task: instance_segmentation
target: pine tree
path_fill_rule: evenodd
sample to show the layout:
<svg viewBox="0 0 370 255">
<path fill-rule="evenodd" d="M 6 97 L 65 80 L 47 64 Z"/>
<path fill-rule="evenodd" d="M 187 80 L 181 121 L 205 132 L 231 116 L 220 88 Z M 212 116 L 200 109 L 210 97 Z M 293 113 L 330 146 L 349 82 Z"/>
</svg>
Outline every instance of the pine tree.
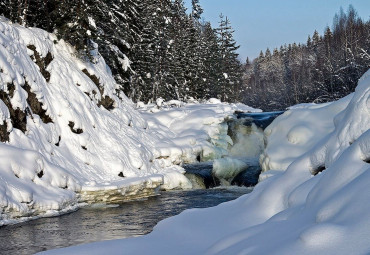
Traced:
<svg viewBox="0 0 370 255">
<path fill-rule="evenodd" d="M 94 20 L 96 33 L 93 39 L 99 46 L 99 51 L 105 59 L 111 69 L 116 81 L 121 85 L 121 89 L 131 98 L 133 91 L 131 87 L 130 82 L 132 71 L 130 67 L 130 61 L 128 55 L 131 55 L 131 47 L 135 42 L 135 33 L 138 29 L 132 29 L 129 24 L 133 23 L 132 16 L 136 16 L 136 5 L 134 1 L 109 0 L 102 3 L 96 2 L 96 5 L 92 9 L 90 19 Z"/>
<path fill-rule="evenodd" d="M 0 13 L 12 20 L 26 26 L 35 26 L 56 34 L 58 38 L 63 39 L 75 47 L 77 56 L 87 61 L 95 62 L 96 58 L 103 56 L 109 66 L 116 81 L 127 96 L 134 100 L 152 101 L 160 97 L 167 99 L 186 99 L 190 97 L 201 99 L 218 96 L 224 100 L 236 100 L 235 91 L 238 91 L 240 77 L 237 73 L 237 68 L 240 64 L 237 59 L 235 42 L 232 37 L 233 32 L 227 19 L 222 32 L 217 34 L 212 28 L 210 23 L 201 23 L 200 20 L 203 10 L 198 0 L 193 0 L 191 14 L 187 15 L 183 0 L 109 0 L 105 1 L 81 0 L 5 0 L 0 2 Z"/>
<path fill-rule="evenodd" d="M 169 67 L 172 57 L 170 53 L 172 48 L 172 43 L 169 36 L 169 32 L 172 21 L 171 18 L 171 1 L 165 0 L 157 0 L 144 2 L 143 1 L 141 9 L 143 11 L 141 23 L 142 31 L 140 35 L 140 39 L 137 43 L 134 49 L 133 57 L 135 60 L 133 64 L 133 68 L 136 74 L 134 82 L 136 83 L 142 93 L 141 99 L 145 101 L 152 101 L 159 97 L 168 97 L 168 93 L 173 95 L 173 89 L 171 85 L 168 81 L 170 78 Z"/>
<path fill-rule="evenodd" d="M 189 55 L 188 51 L 189 47 L 189 31 L 188 27 L 190 23 L 189 22 L 189 18 L 186 13 L 186 9 L 182 0 L 176 0 L 173 5 L 172 10 L 172 28 L 170 32 L 170 38 L 172 42 L 173 60 L 171 67 L 172 67 L 172 73 L 173 77 L 172 81 L 177 99 L 184 99 L 188 97 L 189 90 L 187 89 L 188 83 L 188 79 L 187 74 L 189 66 Z"/>
</svg>

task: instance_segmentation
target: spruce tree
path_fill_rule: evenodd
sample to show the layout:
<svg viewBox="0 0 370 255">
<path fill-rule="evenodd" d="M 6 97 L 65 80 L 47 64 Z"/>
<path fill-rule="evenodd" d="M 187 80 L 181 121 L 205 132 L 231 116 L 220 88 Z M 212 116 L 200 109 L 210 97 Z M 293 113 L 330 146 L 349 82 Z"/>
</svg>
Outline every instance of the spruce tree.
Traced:
<svg viewBox="0 0 370 255">
<path fill-rule="evenodd" d="M 199 2 L 199 0 L 192 0 L 192 16 L 194 20 L 198 21 L 200 19 L 203 12 L 203 10 Z"/>
<path fill-rule="evenodd" d="M 203 77 L 204 81 L 204 86 L 203 86 L 205 94 L 204 93 L 204 98 L 216 98 L 218 94 L 216 89 L 220 78 L 222 74 L 221 67 L 220 63 L 222 58 L 221 55 L 216 32 L 211 26 L 211 25 L 208 21 L 204 26 L 202 36 L 204 42 L 206 46 L 202 51 L 205 55 L 204 66 L 204 73 Z"/>
<path fill-rule="evenodd" d="M 221 14 L 220 19 L 219 27 L 217 30 L 219 42 L 219 46 L 221 58 L 220 63 L 220 68 L 222 75 L 219 79 L 218 89 L 219 97 L 222 101 L 237 101 L 239 98 L 239 94 L 241 82 L 242 73 L 241 72 L 241 65 L 238 59 L 237 49 L 241 46 L 237 46 L 233 36 L 234 31 L 231 26 L 229 19 Z"/>
</svg>

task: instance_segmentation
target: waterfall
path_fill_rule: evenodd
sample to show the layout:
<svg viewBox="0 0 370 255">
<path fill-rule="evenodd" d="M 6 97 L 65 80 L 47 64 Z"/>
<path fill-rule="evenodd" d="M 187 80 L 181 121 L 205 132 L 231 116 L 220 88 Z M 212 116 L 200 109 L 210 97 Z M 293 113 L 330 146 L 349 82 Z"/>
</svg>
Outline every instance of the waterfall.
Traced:
<svg viewBox="0 0 370 255">
<path fill-rule="evenodd" d="M 264 134 L 263 129 L 258 127 L 252 122 L 250 126 L 246 125 L 245 119 L 237 119 L 228 122 L 228 127 L 229 125 L 228 134 L 233 141 L 233 145 L 229 149 L 229 155 L 233 157 L 243 157 L 254 158 L 258 157 L 262 152 L 264 148 Z"/>
<path fill-rule="evenodd" d="M 226 186 L 232 185 L 245 186 L 253 186 L 257 184 L 261 168 L 259 164 L 259 156 L 263 153 L 264 147 L 264 129 L 278 116 L 284 112 L 268 112 L 264 113 L 235 113 L 234 117 L 227 121 L 227 134 L 233 141 L 232 145 L 228 145 L 228 155 L 221 158 L 216 159 L 212 162 L 204 162 L 199 164 L 184 165 L 187 175 L 195 188 L 211 188 L 219 185 Z"/>
</svg>

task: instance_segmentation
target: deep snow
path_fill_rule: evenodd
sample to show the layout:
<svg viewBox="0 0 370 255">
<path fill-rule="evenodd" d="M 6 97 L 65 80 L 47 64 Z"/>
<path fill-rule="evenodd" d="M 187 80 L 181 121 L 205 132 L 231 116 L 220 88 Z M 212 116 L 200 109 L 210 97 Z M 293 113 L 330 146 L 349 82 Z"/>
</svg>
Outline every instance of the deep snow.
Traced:
<svg viewBox="0 0 370 255">
<path fill-rule="evenodd" d="M 359 82 L 356 92 L 347 98 L 331 104 L 295 107 L 280 117 L 266 130 L 268 149 L 264 158 L 269 158 L 269 168 L 280 170 L 258 184 L 253 192 L 238 199 L 212 208 L 187 210 L 179 215 L 160 222 L 150 234 L 142 237 L 95 243 L 46 252 L 46 254 L 119 254 L 123 251 L 128 254 L 348 254 L 368 254 L 370 250 L 370 203 L 370 129 L 370 71 L 368 71 Z M 273 146 L 279 134 L 280 147 Z M 283 123 L 289 122 L 292 128 L 285 127 Z M 308 140 L 304 135 L 311 134 Z M 298 153 L 293 154 L 295 147 Z"/>
</svg>

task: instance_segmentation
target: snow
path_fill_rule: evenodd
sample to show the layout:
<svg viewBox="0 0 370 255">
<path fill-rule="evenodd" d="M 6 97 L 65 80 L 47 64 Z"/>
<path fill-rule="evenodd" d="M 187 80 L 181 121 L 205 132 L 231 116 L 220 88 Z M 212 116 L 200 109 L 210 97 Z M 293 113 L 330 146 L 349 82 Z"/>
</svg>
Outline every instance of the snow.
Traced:
<svg viewBox="0 0 370 255">
<path fill-rule="evenodd" d="M 370 71 L 368 71 L 359 82 L 355 92 L 350 96 L 330 104 L 300 107 L 295 107 L 277 119 L 266 131 L 269 151 L 264 156 L 269 158 L 269 167 L 277 170 L 265 172 L 265 179 L 254 188 L 253 192 L 238 199 L 212 208 L 188 210 L 177 216 L 169 218 L 159 223 L 150 234 L 142 237 L 108 241 L 49 251 L 42 254 L 120 254 L 123 250 L 128 254 L 349 254 L 368 254 L 370 250 L 368 238 L 370 234 L 370 164 Z M 272 146 L 278 140 L 276 132 L 280 132 L 280 144 Z M 312 134 L 311 139 L 306 139 L 301 133 Z M 290 128 L 284 124 L 290 122 Z M 269 172 L 273 173 L 268 177 Z"/>
<path fill-rule="evenodd" d="M 116 92 L 119 88 L 113 78 L 110 70 L 97 50 L 92 51 L 94 64 L 85 62 L 77 58 L 75 50 L 63 40 L 58 41 L 56 36 L 36 28 L 27 28 L 14 24 L 0 17 L 0 91 L 8 100 L 0 100 L 0 123 L 9 133 L 9 140 L 0 144 L 0 225 L 31 219 L 38 216 L 55 214 L 77 209 L 85 203 L 114 203 L 154 195 L 160 189 L 192 189 L 192 184 L 184 175 L 184 169 L 180 166 L 186 162 L 196 162 L 198 157 L 207 160 L 220 157 L 227 154 L 227 146 L 232 142 L 227 133 L 227 125 L 224 121 L 236 111 L 259 111 L 242 104 L 225 104 L 216 99 L 201 103 L 194 101 L 188 104 L 175 100 L 167 102 L 160 98 L 154 105 L 137 104 L 142 114 L 137 111 L 134 104 L 121 92 Z M 18 108 L 25 117 L 20 123 L 24 125 L 24 132 L 14 122 L 16 118 L 10 113 Z M 122 60 L 123 67 L 128 68 L 129 63 Z M 94 21 L 89 19 L 90 24 L 94 27 Z M 41 108 L 36 111 L 35 104 Z"/>
<path fill-rule="evenodd" d="M 260 159 L 260 161 L 263 171 L 272 170 L 277 170 L 284 171 L 297 158 L 315 146 L 317 143 L 334 130 L 335 124 L 333 120 L 335 116 L 346 108 L 353 95 L 350 95 L 342 99 L 332 103 L 320 104 L 302 104 L 292 107 L 287 111 L 281 115 L 269 126 L 265 130 L 265 139 L 267 144 L 263 154 Z"/>
</svg>

